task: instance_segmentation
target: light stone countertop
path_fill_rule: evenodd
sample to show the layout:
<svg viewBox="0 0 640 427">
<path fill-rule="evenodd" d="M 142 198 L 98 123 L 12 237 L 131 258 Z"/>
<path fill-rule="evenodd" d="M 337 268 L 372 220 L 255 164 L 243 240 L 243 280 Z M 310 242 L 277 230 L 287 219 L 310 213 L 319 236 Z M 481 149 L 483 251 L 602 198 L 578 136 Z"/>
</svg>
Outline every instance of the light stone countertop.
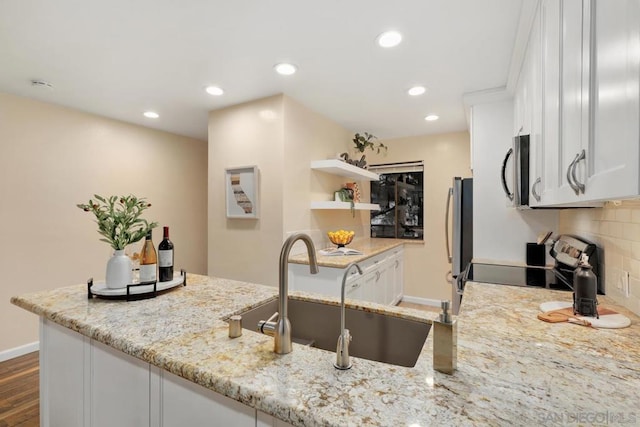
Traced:
<svg viewBox="0 0 640 427">
<path fill-rule="evenodd" d="M 424 244 L 424 241 L 420 240 L 394 239 L 386 238 L 363 238 L 365 239 L 355 240 L 350 244 L 346 248 L 358 250 L 364 254 L 362 255 L 326 256 L 321 255 L 316 251 L 318 265 L 321 266 L 336 268 L 346 268 L 350 262 L 360 262 L 386 251 L 405 244 Z M 289 262 L 299 264 L 309 264 L 309 259 L 306 252 L 290 256 Z M 330 247 L 336 247 L 335 245 Z"/>
<path fill-rule="evenodd" d="M 640 422 L 640 325 L 637 317 L 619 307 L 617 309 L 632 318 L 632 327 L 619 330 L 598 330 L 570 324 L 549 324 L 536 319 L 539 303 L 552 300 L 569 300 L 572 294 L 565 292 L 467 282 L 458 328 L 458 369 L 452 377 L 432 370 L 432 339 L 431 333 L 414 368 L 406 368 L 355 358 L 351 370 L 341 371 L 334 369 L 335 353 L 294 344 L 293 353 L 279 356 L 273 353 L 273 338 L 247 331 L 238 339 L 228 339 L 228 327 L 222 318 L 277 296 L 276 288 L 229 280 L 189 275 L 188 285 L 149 300 L 130 302 L 87 299 L 85 284 L 11 298 L 13 303 L 62 325 L 295 425 L 306 426 L 378 425 L 383 426 L 474 425 L 509 425 L 614 424 L 610 420 Z M 397 316 L 430 321 L 436 313 L 362 303 L 370 311 L 387 310 Z M 314 299 L 312 295 L 292 292 L 297 298 Z M 602 305 L 613 306 L 605 297 L 600 297 Z M 337 299 L 320 297 L 335 304 Z"/>
</svg>

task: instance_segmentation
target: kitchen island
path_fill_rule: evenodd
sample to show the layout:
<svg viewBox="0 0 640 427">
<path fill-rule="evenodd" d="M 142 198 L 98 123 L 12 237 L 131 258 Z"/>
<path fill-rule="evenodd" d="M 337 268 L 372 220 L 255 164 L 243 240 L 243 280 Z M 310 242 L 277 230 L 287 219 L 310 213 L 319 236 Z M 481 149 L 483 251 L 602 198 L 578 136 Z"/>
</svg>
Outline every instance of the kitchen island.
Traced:
<svg viewBox="0 0 640 427">
<path fill-rule="evenodd" d="M 222 395 L 257 413 L 257 425 L 274 425 L 278 422 L 265 417 L 271 416 L 294 425 L 370 425 L 395 426 L 462 425 L 604 424 L 625 421 L 640 422 L 640 411 L 636 407 L 640 397 L 640 329 L 637 316 L 615 307 L 632 319 L 632 326 L 622 330 L 598 330 L 570 324 L 547 324 L 536 319 L 540 302 L 572 298 L 570 293 L 467 282 L 458 328 L 458 370 L 452 377 L 432 370 L 432 336 L 428 338 L 415 367 L 407 368 L 352 357 L 353 368 L 344 372 L 334 369 L 335 353 L 294 344 L 293 352 L 282 356 L 273 353 L 273 338 L 246 331 L 238 338 L 230 339 L 225 318 L 278 295 L 275 288 L 229 280 L 190 275 L 188 285 L 152 299 L 132 302 L 87 299 L 86 284 L 14 297 L 11 302 L 40 316 L 43 327 L 49 324 L 82 337 L 85 342 L 151 367 L 151 382 L 165 374 L 185 378 L 200 394 Z M 437 314 L 365 303 L 362 308 L 427 322 Z M 169 413 L 160 424 L 153 401 L 140 411 L 153 414 L 136 425 L 171 425 Z M 97 413 L 115 412 L 96 403 L 76 416 L 79 420 L 99 420 Z M 189 413 L 191 400 L 177 400 L 184 411 Z M 294 298 L 313 299 L 311 295 L 293 292 Z M 612 306 L 606 297 L 601 297 L 601 304 Z M 336 304 L 335 297 L 318 297 Z M 110 393 L 125 392 L 126 384 Z M 93 357 L 81 352 L 79 360 Z M 46 378 L 48 366 L 40 368 Z M 46 412 L 47 400 L 41 402 Z"/>
</svg>

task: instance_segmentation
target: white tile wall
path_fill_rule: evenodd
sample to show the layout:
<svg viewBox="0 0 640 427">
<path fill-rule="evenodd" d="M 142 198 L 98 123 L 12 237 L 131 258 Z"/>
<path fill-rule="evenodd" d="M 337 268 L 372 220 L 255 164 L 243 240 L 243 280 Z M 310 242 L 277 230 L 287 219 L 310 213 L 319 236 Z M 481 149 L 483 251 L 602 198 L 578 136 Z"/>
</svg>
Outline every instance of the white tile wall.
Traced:
<svg viewBox="0 0 640 427">
<path fill-rule="evenodd" d="M 604 279 L 606 294 L 635 313 L 640 315 L 640 199 L 618 202 L 607 202 L 603 208 L 566 210 L 561 211 L 559 232 L 565 234 L 572 234 L 583 237 L 594 242 L 603 248 L 604 256 Z M 629 284 L 630 296 L 626 297 L 623 292 L 622 285 L 622 279 L 625 272 L 629 272 Z"/>
</svg>

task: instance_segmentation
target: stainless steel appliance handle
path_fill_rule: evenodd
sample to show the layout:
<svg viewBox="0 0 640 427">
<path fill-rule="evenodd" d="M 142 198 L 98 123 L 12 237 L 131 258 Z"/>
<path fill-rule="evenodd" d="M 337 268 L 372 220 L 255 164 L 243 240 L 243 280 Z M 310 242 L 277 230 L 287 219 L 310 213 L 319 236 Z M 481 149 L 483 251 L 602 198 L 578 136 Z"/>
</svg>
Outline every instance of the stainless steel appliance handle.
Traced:
<svg viewBox="0 0 640 427">
<path fill-rule="evenodd" d="M 584 148 L 578 155 L 574 161 L 573 166 L 571 170 L 571 176 L 577 188 L 579 194 L 579 191 L 582 191 L 583 195 L 585 192 L 585 186 L 583 183 L 579 182 L 576 176 L 576 170 L 578 163 L 582 160 L 586 159 L 586 154 Z"/>
<path fill-rule="evenodd" d="M 460 274 L 456 279 L 456 291 L 457 295 L 463 295 L 464 289 L 464 282 L 465 274 Z"/>
<path fill-rule="evenodd" d="M 506 169 L 508 160 L 513 153 L 513 148 L 510 148 L 506 154 L 504 159 L 503 162 L 501 172 L 501 178 L 503 189 L 507 197 L 512 201 L 514 200 L 514 194 L 509 190 L 508 185 L 506 179 Z"/>
<path fill-rule="evenodd" d="M 579 156 L 579 154 L 577 154 L 573 161 L 572 161 L 568 167 L 566 177 L 569 184 L 576 194 L 577 195 L 579 195 L 579 190 L 577 186 L 573 183 L 571 174 L 572 168 L 576 162 Z"/>
<path fill-rule="evenodd" d="M 538 177 L 532 186 L 531 190 L 532 194 L 537 201 L 539 202 L 541 199 L 540 195 L 537 193 L 536 189 L 537 185 L 541 183 L 541 177 Z"/>
<path fill-rule="evenodd" d="M 449 188 L 446 205 L 445 228 L 445 236 L 447 255 L 448 263 L 452 263 L 452 259 L 451 252 L 449 236 L 449 227 L 450 207 L 453 194 L 453 188 Z"/>
</svg>

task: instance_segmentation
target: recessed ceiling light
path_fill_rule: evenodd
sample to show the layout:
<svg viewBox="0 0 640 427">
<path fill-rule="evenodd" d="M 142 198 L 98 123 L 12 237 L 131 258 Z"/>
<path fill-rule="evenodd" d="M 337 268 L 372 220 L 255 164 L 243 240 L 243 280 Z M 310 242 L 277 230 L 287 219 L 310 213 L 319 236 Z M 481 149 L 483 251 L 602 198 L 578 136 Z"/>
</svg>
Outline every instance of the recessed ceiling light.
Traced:
<svg viewBox="0 0 640 427">
<path fill-rule="evenodd" d="M 423 86 L 413 86 L 415 87 L 411 87 L 408 91 L 408 94 L 411 96 L 418 96 L 423 94 L 426 92 L 426 88 Z"/>
<path fill-rule="evenodd" d="M 220 96 L 224 94 L 224 90 L 221 88 L 217 86 L 209 86 L 204 90 L 211 95 L 216 96 Z"/>
<path fill-rule="evenodd" d="M 432 115 L 427 115 L 425 118 L 426 121 L 434 121 L 439 119 L 439 117 L 440 116 L 431 114 Z"/>
<path fill-rule="evenodd" d="M 401 43 L 402 39 L 402 35 L 396 31 L 388 31 L 381 34 L 377 37 L 377 41 L 380 46 L 386 48 L 394 47 Z"/>
<path fill-rule="evenodd" d="M 282 75 L 290 75 L 294 74 L 297 70 L 297 68 L 295 65 L 288 63 L 280 63 L 273 66 L 276 71 L 276 72 Z"/>
<path fill-rule="evenodd" d="M 155 119 L 159 118 L 159 114 L 155 112 L 151 111 L 147 111 L 143 113 L 144 116 L 148 118 Z"/>
</svg>

